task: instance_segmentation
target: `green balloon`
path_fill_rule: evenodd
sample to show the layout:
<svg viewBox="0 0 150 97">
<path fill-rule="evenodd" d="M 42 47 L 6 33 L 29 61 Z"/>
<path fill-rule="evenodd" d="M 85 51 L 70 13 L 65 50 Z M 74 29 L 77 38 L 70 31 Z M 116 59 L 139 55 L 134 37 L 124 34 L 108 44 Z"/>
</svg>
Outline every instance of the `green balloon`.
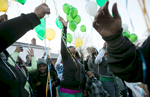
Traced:
<svg viewBox="0 0 150 97">
<path fill-rule="evenodd" d="M 138 37 L 137 35 L 133 33 L 134 34 L 130 34 L 130 39 L 132 43 L 136 41 Z"/>
<path fill-rule="evenodd" d="M 69 22 L 74 20 L 72 18 L 69 13 L 66 17 Z"/>
<path fill-rule="evenodd" d="M 105 2 L 109 0 L 96 0 L 97 4 L 101 7 L 105 5 L 103 4 L 107 3 Z"/>
<path fill-rule="evenodd" d="M 40 20 L 41 24 L 39 24 L 39 25 L 35 27 L 35 30 L 37 33 L 38 34 L 42 37 L 44 37 L 45 33 L 45 19 L 43 18 L 41 19 Z"/>
<path fill-rule="evenodd" d="M 77 16 L 78 12 L 78 10 L 77 9 L 73 7 L 73 8 L 70 9 L 70 15 L 73 19 Z"/>
<path fill-rule="evenodd" d="M 45 38 L 45 36 L 43 37 L 38 34 L 37 33 L 38 38 L 43 41 Z"/>
<path fill-rule="evenodd" d="M 42 37 L 46 36 L 45 35 L 45 28 L 43 29 L 41 28 L 40 30 L 36 31 L 38 35 L 40 35 Z"/>
<path fill-rule="evenodd" d="M 74 20 L 78 25 L 81 21 L 81 17 L 78 15 L 77 15 Z"/>
<path fill-rule="evenodd" d="M 69 14 L 70 10 L 70 5 L 66 3 L 63 5 L 63 11 L 67 14 Z"/>
<path fill-rule="evenodd" d="M 128 37 L 129 39 L 130 35 L 130 32 L 128 30 L 125 32 L 123 32 L 123 36 Z"/>
<path fill-rule="evenodd" d="M 63 28 L 63 24 L 59 21 L 59 18 L 56 18 L 55 22 L 57 27 L 61 29 Z"/>
<path fill-rule="evenodd" d="M 67 42 L 71 43 L 73 38 L 72 39 L 72 35 L 69 33 L 67 33 Z"/>
<path fill-rule="evenodd" d="M 72 4 L 71 6 L 70 4 L 70 9 L 73 8 Z"/>
<path fill-rule="evenodd" d="M 24 5 L 26 1 L 27 0 L 14 0 Z"/>
<path fill-rule="evenodd" d="M 70 31 L 71 30 L 74 32 L 76 30 L 77 26 L 75 22 L 74 21 L 70 21 L 69 24 Z"/>
<path fill-rule="evenodd" d="M 41 24 L 40 25 L 45 27 L 45 18 L 41 18 L 43 19 L 40 19 Z"/>
<path fill-rule="evenodd" d="M 86 26 L 85 25 L 81 25 L 80 29 L 83 33 L 84 32 L 86 31 Z"/>
</svg>

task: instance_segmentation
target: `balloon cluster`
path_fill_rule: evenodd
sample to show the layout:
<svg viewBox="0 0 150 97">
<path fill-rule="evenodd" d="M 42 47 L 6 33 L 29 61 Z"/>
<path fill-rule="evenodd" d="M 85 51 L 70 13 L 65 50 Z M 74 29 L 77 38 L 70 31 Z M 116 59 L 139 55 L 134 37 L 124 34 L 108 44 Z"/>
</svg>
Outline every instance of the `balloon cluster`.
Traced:
<svg viewBox="0 0 150 97">
<path fill-rule="evenodd" d="M 46 37 L 49 41 L 55 38 L 55 31 L 54 30 L 49 28 L 48 30 L 47 28 L 45 32 L 45 19 L 43 18 L 41 19 L 40 20 L 41 24 L 39 24 L 39 25 L 35 27 L 35 30 L 39 39 L 42 40 L 46 39 L 44 38 Z"/>
<path fill-rule="evenodd" d="M 124 36 L 128 38 L 129 38 L 132 43 L 136 41 L 138 38 L 138 36 L 134 33 L 130 34 L 129 30 L 128 29 L 128 25 L 127 24 L 123 24 L 122 26 L 123 30 L 123 34 L 122 32 L 123 36 Z"/>
<path fill-rule="evenodd" d="M 70 30 L 74 32 L 76 30 L 77 26 L 81 21 L 81 17 L 82 16 L 78 15 L 78 10 L 74 7 L 73 6 L 66 3 L 63 5 L 63 10 L 65 14 L 66 12 L 66 18 L 69 22 L 69 26 Z M 85 25 L 83 30 L 82 28 L 81 26 L 80 29 L 82 29 L 81 31 L 84 32 L 86 31 L 86 28 Z M 60 27 L 59 26 L 59 28 L 60 28 Z"/>
</svg>

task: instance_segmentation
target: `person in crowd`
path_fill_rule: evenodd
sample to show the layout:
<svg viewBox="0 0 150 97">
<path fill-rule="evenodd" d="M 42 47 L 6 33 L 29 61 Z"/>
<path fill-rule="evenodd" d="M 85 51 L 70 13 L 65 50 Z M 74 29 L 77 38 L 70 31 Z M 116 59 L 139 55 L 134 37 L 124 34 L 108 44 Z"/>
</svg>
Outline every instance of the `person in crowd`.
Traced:
<svg viewBox="0 0 150 97">
<path fill-rule="evenodd" d="M 24 89 L 24 86 L 26 82 L 26 77 L 25 77 L 23 72 L 19 69 L 11 65 L 7 62 L 7 57 L 8 59 L 9 54 L 6 50 L 7 46 L 8 47 L 22 36 L 28 31 L 32 29 L 39 24 L 40 24 L 40 19 L 44 17 L 46 13 L 47 14 L 50 14 L 50 10 L 48 6 L 44 3 L 35 8 L 34 13 L 27 14 L 23 14 L 20 16 L 13 19 L 1 22 L 0 23 L 0 41 L 4 42 L 3 43 L 3 45 L 0 49 L 0 77 L 1 95 L 5 95 L 7 97 L 27 97 L 29 96 L 28 92 Z"/>
<path fill-rule="evenodd" d="M 37 65 L 36 58 L 34 56 L 34 52 L 32 48 L 28 50 L 28 56 L 31 56 L 30 62 L 31 60 L 30 64 L 33 64 L 29 66 L 25 64 L 25 62 L 19 57 L 19 53 L 24 50 L 23 49 L 23 48 L 18 45 L 17 46 L 15 50 L 12 54 L 11 57 L 14 59 L 12 60 L 9 56 L 8 63 L 9 63 L 14 66 L 17 67 L 15 63 L 12 61 L 16 61 L 14 62 L 18 63 L 18 65 L 22 70 L 27 78 L 27 81 L 25 85 L 25 88 L 28 92 L 30 95 L 29 81 L 29 73 L 33 72 L 37 70 Z"/>
<path fill-rule="evenodd" d="M 61 53 L 58 57 L 56 62 L 54 66 L 56 71 L 57 71 L 58 77 L 61 81 L 63 73 L 63 67 Z"/>
<path fill-rule="evenodd" d="M 33 82 L 36 86 L 36 88 L 34 89 L 36 97 L 46 97 L 46 91 L 47 78 L 49 77 L 48 74 L 48 69 L 47 65 L 46 60 L 45 60 L 41 58 L 42 59 L 38 59 L 37 65 L 38 67 L 38 71 L 36 76 L 34 77 Z M 51 71 L 51 67 L 50 69 L 51 84 L 52 92 L 52 96 L 55 97 L 56 97 L 57 93 L 56 95 L 56 88 L 60 83 L 60 81 L 58 77 L 56 76 L 58 76 L 56 72 L 52 70 Z M 48 83 L 48 90 L 47 88 L 48 94 L 47 94 L 48 96 L 47 97 L 51 97 L 50 92 L 50 83 Z"/>
<path fill-rule="evenodd" d="M 93 73 L 96 78 L 99 79 L 100 76 L 98 72 L 99 72 L 98 69 L 98 64 L 95 64 L 95 59 L 98 53 L 98 50 L 97 52 L 96 48 L 93 47 L 91 51 L 92 55 L 89 59 L 88 62 L 88 68 L 91 72 L 92 73 Z"/>
<path fill-rule="evenodd" d="M 56 71 L 57 71 L 58 77 L 60 80 L 61 81 L 63 73 L 63 67 L 61 53 L 58 57 L 56 62 L 54 66 Z M 60 84 L 58 87 L 58 93 L 60 96 Z"/>
<path fill-rule="evenodd" d="M 94 63 L 96 63 L 92 65 L 96 65 L 95 68 L 95 70 L 99 71 L 97 73 L 98 76 L 99 74 L 100 78 L 99 78 L 105 90 L 109 93 L 110 97 L 119 97 L 119 92 L 117 88 L 117 87 L 114 82 L 115 82 L 115 77 L 111 71 L 110 71 L 108 66 L 107 63 L 107 51 L 106 46 L 107 48 L 107 43 L 105 42 L 103 47 L 98 54 L 94 60 Z"/>
<path fill-rule="evenodd" d="M 148 37 L 144 42 L 140 48 L 136 49 L 134 44 L 127 38 L 122 35 L 122 33 L 121 18 L 119 15 L 117 8 L 117 4 L 115 2 L 112 9 L 113 17 L 109 12 L 108 7 L 109 1 L 107 1 L 104 6 L 99 9 L 97 14 L 95 18 L 94 19 L 93 26 L 97 31 L 103 38 L 108 44 L 108 49 L 107 47 L 108 52 L 107 57 L 107 62 L 112 72 L 117 76 L 129 82 L 142 82 L 147 84 L 149 88 L 150 82 L 149 75 L 150 77 L 150 69 L 149 71 L 150 66 L 148 65 L 150 62 L 150 61 L 147 61 L 150 59 L 149 55 L 150 55 L 149 49 L 150 51 L 150 38 Z"/>
<path fill-rule="evenodd" d="M 84 66 L 86 71 L 89 71 L 88 65 L 88 61 L 90 57 L 90 56 L 89 54 L 84 62 Z"/>
<path fill-rule="evenodd" d="M 76 56 L 76 52 L 75 47 L 71 46 L 67 48 L 66 45 L 67 42 L 66 41 L 67 35 L 66 37 L 67 31 L 67 26 L 68 22 L 65 22 L 61 16 L 60 19 L 61 23 L 62 21 L 63 27 L 63 35 L 61 41 L 61 53 L 63 65 L 63 76 L 60 83 L 60 97 L 83 97 L 83 91 L 85 79 L 84 73 L 85 74 L 84 68 L 83 66 L 79 61 Z"/>
</svg>

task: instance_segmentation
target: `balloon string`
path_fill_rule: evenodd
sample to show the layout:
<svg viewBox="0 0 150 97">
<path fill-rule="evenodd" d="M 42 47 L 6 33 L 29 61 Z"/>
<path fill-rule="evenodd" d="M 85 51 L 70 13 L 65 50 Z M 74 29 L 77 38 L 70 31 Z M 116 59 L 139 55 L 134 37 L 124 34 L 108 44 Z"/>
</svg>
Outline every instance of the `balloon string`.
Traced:
<svg viewBox="0 0 150 97">
<path fill-rule="evenodd" d="M 78 70 L 79 70 L 79 69 L 75 60 L 73 56 L 69 50 L 68 51 L 67 45 L 63 38 L 64 38 L 64 34 L 63 36 L 64 33 L 62 33 L 62 37 L 63 35 L 62 39 L 68 52 L 73 60 Z M 57 9 L 55 0 L 53 0 L 54 5 L 56 13 L 57 19 L 59 16 L 59 14 Z M 60 27 L 60 22 L 59 25 Z M 76 75 L 78 72 L 77 70 L 77 72 Z M 61 30 L 61 29 L 60 28 L 60 30 Z M 65 38 L 66 40 L 66 37 Z"/>
<path fill-rule="evenodd" d="M 54 5 L 56 13 L 57 19 L 59 16 L 59 14 L 57 9 L 55 0 L 53 0 Z"/>
<path fill-rule="evenodd" d="M 49 76 L 49 71 L 48 73 L 46 86 L 46 97 L 47 97 L 47 96 L 48 92 L 47 94 L 48 90 L 48 86 Z"/>
<path fill-rule="evenodd" d="M 147 11 L 145 7 L 145 0 L 143 0 L 144 9 L 143 7 L 142 9 L 142 6 L 140 2 L 140 0 L 138 0 L 140 6 L 143 13 L 144 19 L 146 23 L 146 25 L 150 36 L 150 29 L 148 23 L 146 19 L 146 14 L 147 16 L 147 18 L 150 22 L 149 17 L 147 13 Z"/>
<path fill-rule="evenodd" d="M 75 60 L 71 52 L 68 50 L 67 45 L 64 39 L 63 38 L 63 37 L 62 38 L 63 42 L 64 43 L 67 50 L 67 51 L 73 60 L 73 61 L 75 64 L 77 68 L 77 70 L 76 75 L 78 73 L 79 69 Z M 62 32 L 62 35 L 63 36 L 65 36 L 63 34 L 66 34 Z"/>
<path fill-rule="evenodd" d="M 130 23 L 132 27 L 133 32 L 134 32 L 134 28 L 132 20 L 129 13 L 128 6 L 128 0 L 126 0 L 126 9 L 129 17 Z"/>
<path fill-rule="evenodd" d="M 45 40 L 45 48 L 47 61 L 48 72 L 49 78 L 50 90 L 51 97 L 52 97 L 52 91 L 51 84 L 50 71 L 49 66 L 48 55 L 47 57 L 48 54 L 46 44 L 46 37 Z M 45 19 L 45 32 L 46 30 L 46 17 Z M 48 87 L 48 83 L 47 86 L 45 87 Z M 47 93 L 47 91 L 45 92 Z M 45 1 L 46 3 L 46 0 Z M 46 95 L 47 95 L 48 94 L 46 94 Z"/>
</svg>

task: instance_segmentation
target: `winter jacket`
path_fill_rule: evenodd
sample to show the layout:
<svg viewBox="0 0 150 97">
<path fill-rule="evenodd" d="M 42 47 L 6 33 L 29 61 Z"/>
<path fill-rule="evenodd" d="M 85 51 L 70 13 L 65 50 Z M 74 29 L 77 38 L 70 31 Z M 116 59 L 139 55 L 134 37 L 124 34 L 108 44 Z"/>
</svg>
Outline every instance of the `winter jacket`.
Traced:
<svg viewBox="0 0 150 97">
<path fill-rule="evenodd" d="M 137 49 L 136 48 L 134 44 L 127 38 L 122 35 L 122 30 L 119 31 L 119 32 L 111 36 L 107 37 L 103 37 L 104 40 L 108 43 L 108 47 L 107 49 L 108 53 L 107 57 L 108 61 L 107 61 L 110 68 L 113 73 L 114 74 L 119 77 L 129 82 L 143 82 L 143 70 L 141 56 L 139 49 L 141 49 L 142 52 L 144 56 L 146 63 L 147 68 L 146 77 L 146 85 L 147 83 L 149 87 L 150 81 L 149 77 L 150 75 L 150 69 L 149 71 L 150 65 L 150 60 L 149 62 L 150 56 L 150 38 L 148 37 L 142 45 L 142 46 Z"/>
<path fill-rule="evenodd" d="M 88 64 L 89 70 L 93 72 L 95 76 L 95 77 L 99 79 L 101 75 L 101 77 L 113 78 L 113 74 L 111 73 L 107 64 L 107 61 L 104 57 L 105 51 L 106 50 L 102 48 L 98 55 L 96 57 L 94 61 L 96 63 L 93 63 L 93 60 L 91 56 L 88 62 Z"/>
<path fill-rule="evenodd" d="M 26 73 L 27 74 L 28 71 L 30 73 L 31 73 L 37 70 L 37 65 L 36 58 L 35 57 L 31 57 L 31 64 L 33 65 L 29 66 L 25 66 L 25 67 L 27 70 L 27 72 L 26 71 L 24 68 L 22 69 L 24 73 L 26 76 L 27 77 Z M 17 52 L 13 52 L 11 56 L 14 60 L 16 62 L 19 55 L 19 53 Z M 28 81 L 26 81 L 25 88 L 28 92 L 30 94 L 29 84 Z M 15 66 L 14 62 L 10 59 L 12 58 L 8 58 L 8 63 L 12 65 L 13 66 Z M 24 65 L 25 65 L 25 64 L 24 63 Z"/>
<path fill-rule="evenodd" d="M 20 16 L 10 20 L 3 22 L 0 23 L 0 40 L 3 44 L 0 49 L 0 81 L 1 91 L 0 93 L 6 97 L 28 97 L 28 93 L 24 88 L 26 81 L 26 77 L 25 77 L 23 72 L 21 72 L 21 70 L 11 65 L 7 62 L 8 54 L 4 53 L 3 53 L 5 49 L 17 40 L 22 36 L 28 31 L 32 29 L 39 24 L 40 24 L 40 22 L 39 18 L 33 13 L 29 14 L 26 14 L 28 15 L 23 14 Z"/>
<path fill-rule="evenodd" d="M 63 77 L 61 81 L 60 86 L 67 89 L 78 90 L 79 90 L 83 89 L 85 80 L 84 74 L 85 72 L 82 64 L 73 57 L 73 54 L 71 58 L 71 53 L 69 54 L 70 51 L 68 50 L 67 52 L 66 42 L 67 44 L 66 39 L 67 39 L 66 35 L 67 33 L 67 29 L 65 26 L 64 28 L 64 32 L 63 30 L 64 35 L 62 36 L 63 38 L 61 40 L 61 52 L 63 64 Z"/>
<path fill-rule="evenodd" d="M 35 85 L 34 93 L 36 97 L 46 97 L 46 86 L 48 74 L 47 72 L 44 76 L 41 76 L 38 70 L 38 74 L 34 77 L 32 81 Z M 56 88 L 59 84 L 60 86 L 60 81 L 56 72 L 54 69 L 55 68 L 50 68 L 51 83 L 53 84 L 52 91 L 52 93 L 53 97 L 56 97 L 57 92 L 56 94 Z M 48 97 L 52 97 L 50 95 L 50 91 L 48 91 Z"/>
</svg>

